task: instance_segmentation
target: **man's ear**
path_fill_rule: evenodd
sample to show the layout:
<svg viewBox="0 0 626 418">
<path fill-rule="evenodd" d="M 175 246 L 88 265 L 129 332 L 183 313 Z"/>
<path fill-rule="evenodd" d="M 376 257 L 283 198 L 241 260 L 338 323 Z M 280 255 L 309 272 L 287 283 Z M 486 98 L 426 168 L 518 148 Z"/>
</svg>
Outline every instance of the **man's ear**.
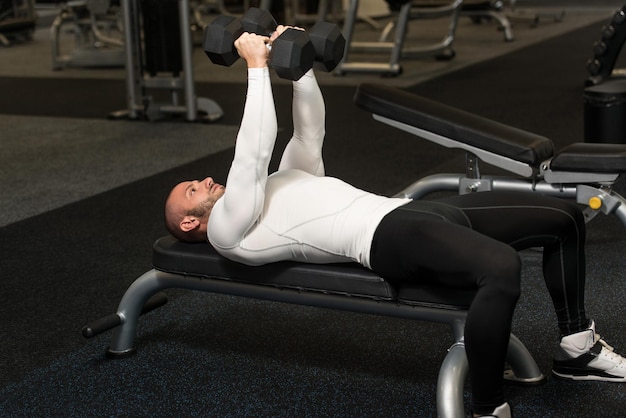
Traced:
<svg viewBox="0 0 626 418">
<path fill-rule="evenodd" d="M 180 229 L 184 232 L 188 232 L 199 227 L 200 225 L 200 220 L 196 217 L 188 215 L 181 220 L 180 225 Z"/>
</svg>

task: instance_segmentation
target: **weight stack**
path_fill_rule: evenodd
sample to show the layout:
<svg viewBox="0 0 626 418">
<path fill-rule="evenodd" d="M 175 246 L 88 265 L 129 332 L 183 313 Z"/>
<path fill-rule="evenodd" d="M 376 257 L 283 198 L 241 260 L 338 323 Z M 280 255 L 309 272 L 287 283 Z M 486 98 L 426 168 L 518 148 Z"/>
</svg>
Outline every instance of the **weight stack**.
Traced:
<svg viewBox="0 0 626 418">
<path fill-rule="evenodd" d="M 599 143 L 626 143 L 626 78 L 622 79 L 618 78 L 610 78 L 598 84 L 588 87 L 584 89 L 584 138 L 585 142 Z"/>
<path fill-rule="evenodd" d="M 182 69 L 181 38 L 180 31 L 179 0 L 141 0 L 141 7 L 143 26 L 145 70 L 152 77 L 161 72 L 172 73 L 174 77 L 178 77 Z"/>
</svg>

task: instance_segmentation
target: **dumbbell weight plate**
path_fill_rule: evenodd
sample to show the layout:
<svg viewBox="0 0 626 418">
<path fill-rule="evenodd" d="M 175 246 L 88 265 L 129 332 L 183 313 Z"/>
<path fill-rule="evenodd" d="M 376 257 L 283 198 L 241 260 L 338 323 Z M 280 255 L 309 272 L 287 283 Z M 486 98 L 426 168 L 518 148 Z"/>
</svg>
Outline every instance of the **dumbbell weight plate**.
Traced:
<svg viewBox="0 0 626 418">
<path fill-rule="evenodd" d="M 214 64 L 230 66 L 240 58 L 234 45 L 235 40 L 244 32 L 240 20 L 232 16 L 220 15 L 205 28 L 203 47 L 205 53 Z"/>
<path fill-rule="evenodd" d="M 286 30 L 276 39 L 272 42 L 270 57 L 270 65 L 281 79 L 298 80 L 308 71 L 313 67 L 315 56 L 315 50 L 306 32 L 292 28 Z"/>
<path fill-rule="evenodd" d="M 308 33 L 316 53 L 314 69 L 329 72 L 333 70 L 341 61 L 344 57 L 346 41 L 337 25 L 327 22 L 322 21 L 314 25 Z"/>
<path fill-rule="evenodd" d="M 268 36 L 277 29 L 277 24 L 270 12 L 266 10 L 257 8 L 251 7 L 244 14 L 241 19 L 241 23 L 245 32 L 259 34 L 257 35 Z"/>
</svg>

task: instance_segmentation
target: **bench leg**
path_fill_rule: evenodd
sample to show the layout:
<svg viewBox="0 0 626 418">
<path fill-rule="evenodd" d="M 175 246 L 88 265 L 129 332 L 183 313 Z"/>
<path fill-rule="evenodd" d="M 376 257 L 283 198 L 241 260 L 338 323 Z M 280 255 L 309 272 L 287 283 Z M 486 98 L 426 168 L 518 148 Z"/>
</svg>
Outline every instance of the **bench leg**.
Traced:
<svg viewBox="0 0 626 418">
<path fill-rule="evenodd" d="M 468 362 L 465 351 L 465 346 L 462 340 L 457 339 L 448 352 L 440 368 L 437 385 L 437 413 L 440 418 L 452 418 L 465 416 L 464 401 L 464 386 L 469 370 Z M 518 383 L 532 385 L 543 383 L 545 379 L 532 356 L 520 340 L 515 335 L 511 334 L 507 354 L 507 360 L 512 370 L 506 370 L 503 377 L 507 380 Z"/>
<path fill-rule="evenodd" d="M 113 330 L 110 346 L 106 353 L 109 358 L 123 358 L 133 354 L 136 350 L 134 344 L 138 320 L 145 304 L 153 295 L 166 289 L 175 288 L 195 290 L 214 291 L 219 293 L 238 294 L 231 289 L 233 284 L 227 281 L 220 282 L 207 280 L 201 280 L 197 277 L 164 272 L 156 269 L 152 269 L 145 273 L 134 281 L 125 292 L 118 306 L 117 313 L 121 324 Z M 247 295 L 243 290 L 240 295 Z"/>
<path fill-rule="evenodd" d="M 465 411 L 463 399 L 464 385 L 469 369 L 465 349 L 464 343 L 457 341 L 449 350 L 441 365 L 437 383 L 437 392 L 436 397 L 437 411 L 439 418 L 455 418 L 465 416 Z"/>
<path fill-rule="evenodd" d="M 532 356 L 525 346 L 515 335 L 511 334 L 509 344 L 507 355 L 507 361 L 511 367 L 511 370 L 506 370 L 504 376 L 506 380 L 524 384 L 532 385 L 544 382 L 545 377 L 541 372 Z"/>
<path fill-rule="evenodd" d="M 154 269 L 152 269 L 141 276 L 132 283 L 125 293 L 118 307 L 117 314 L 120 318 L 122 324 L 114 328 L 110 345 L 106 353 L 108 357 L 117 358 L 123 358 L 135 353 L 135 349 L 134 342 L 136 333 L 137 323 L 143 307 L 147 300 L 153 295 L 169 286 L 160 279 L 159 277 L 166 274 Z"/>
<path fill-rule="evenodd" d="M 152 296 L 161 291 L 171 288 L 177 288 L 195 290 L 215 291 L 219 292 L 221 288 L 227 288 L 231 285 L 228 281 L 218 282 L 200 280 L 196 277 L 170 273 L 152 269 L 145 273 L 134 281 L 125 292 L 118 306 L 117 313 L 121 323 L 113 331 L 110 345 L 106 353 L 109 358 L 123 358 L 133 354 L 136 350 L 134 345 L 138 320 L 145 304 Z M 229 294 L 238 294 L 232 292 Z M 227 291 L 221 293 L 228 293 Z"/>
</svg>

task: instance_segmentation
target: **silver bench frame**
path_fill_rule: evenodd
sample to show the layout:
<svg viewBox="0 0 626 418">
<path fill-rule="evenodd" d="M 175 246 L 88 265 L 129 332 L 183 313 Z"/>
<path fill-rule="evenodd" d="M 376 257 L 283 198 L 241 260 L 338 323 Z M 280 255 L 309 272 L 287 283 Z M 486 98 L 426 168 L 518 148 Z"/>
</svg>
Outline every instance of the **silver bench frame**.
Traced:
<svg viewBox="0 0 626 418">
<path fill-rule="evenodd" d="M 246 297 L 272 301 L 334 309 L 353 312 L 448 324 L 451 328 L 454 340 L 440 367 L 437 384 L 436 402 L 438 415 L 443 418 L 455 418 L 464 416 L 465 411 L 463 398 L 464 386 L 468 371 L 468 363 L 466 358 L 463 333 L 467 311 L 437 307 L 410 305 L 393 300 L 389 301 L 314 291 L 248 283 L 165 272 L 153 268 L 135 280 L 124 294 L 116 313 L 120 325 L 114 329 L 107 355 L 113 358 L 123 358 L 135 352 L 134 344 L 139 317 L 146 302 L 154 295 L 163 290 L 170 288 L 179 288 Z M 504 378 L 519 383 L 533 385 L 542 383 L 545 379 L 532 356 L 521 341 L 511 333 L 506 361 L 511 368 L 505 371 Z"/>
</svg>

